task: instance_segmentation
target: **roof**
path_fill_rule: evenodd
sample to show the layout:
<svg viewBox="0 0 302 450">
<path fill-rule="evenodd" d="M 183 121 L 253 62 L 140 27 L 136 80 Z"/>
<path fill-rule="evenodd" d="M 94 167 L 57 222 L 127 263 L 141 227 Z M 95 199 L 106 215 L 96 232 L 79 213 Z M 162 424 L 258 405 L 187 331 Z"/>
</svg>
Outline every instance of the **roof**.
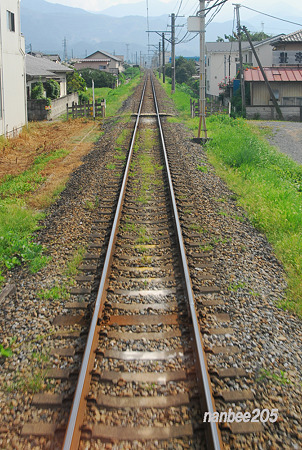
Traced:
<svg viewBox="0 0 302 450">
<path fill-rule="evenodd" d="M 77 58 L 76 63 L 87 62 L 110 62 L 110 59 L 95 59 L 89 58 L 88 61 L 85 57 L 85 59 L 78 59 Z"/>
<path fill-rule="evenodd" d="M 265 67 L 264 70 L 265 73 L 269 82 L 277 82 L 275 81 L 284 82 L 295 82 L 297 81 L 302 82 L 302 68 L 296 67 L 290 67 Z M 244 71 L 244 77 L 245 81 L 250 82 L 264 82 L 264 79 L 262 75 L 259 67 L 254 68 L 250 68 Z"/>
<path fill-rule="evenodd" d="M 98 53 L 100 53 L 104 55 L 112 60 L 112 59 L 117 61 L 121 61 L 121 59 L 114 55 L 112 55 L 104 51 L 99 50 L 90 55 L 85 58 L 88 59 L 89 59 L 94 55 Z"/>
<path fill-rule="evenodd" d="M 287 35 L 285 35 L 277 36 L 277 39 L 272 42 L 274 44 L 280 43 L 295 42 L 302 42 L 302 29 L 299 30 L 294 32 L 293 32 Z"/>
<path fill-rule="evenodd" d="M 37 77 L 42 76 L 49 77 L 53 77 L 60 73 L 69 73 L 74 70 L 62 64 L 54 62 L 46 58 L 41 57 L 37 57 L 27 54 L 26 57 L 26 73 L 28 76 Z"/>
<path fill-rule="evenodd" d="M 235 42 L 207 42 L 206 45 L 206 49 L 208 53 L 213 53 L 211 52 L 220 53 L 224 53 L 237 52 L 239 51 L 239 47 L 238 42 L 233 41 Z M 249 43 L 247 41 L 243 41 L 242 44 L 242 49 L 248 48 L 249 47 Z"/>
</svg>

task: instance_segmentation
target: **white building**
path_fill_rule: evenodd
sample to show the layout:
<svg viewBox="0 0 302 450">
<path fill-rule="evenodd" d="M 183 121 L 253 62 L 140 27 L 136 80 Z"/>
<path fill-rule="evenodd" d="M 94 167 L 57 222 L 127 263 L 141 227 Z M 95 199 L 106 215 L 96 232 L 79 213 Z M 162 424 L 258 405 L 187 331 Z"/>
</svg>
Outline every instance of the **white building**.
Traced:
<svg viewBox="0 0 302 450">
<path fill-rule="evenodd" d="M 206 42 L 206 92 L 208 96 L 218 97 L 220 92 L 218 84 L 227 82 L 235 77 L 239 68 L 239 49 L 238 42 Z M 246 42 L 242 42 L 242 46 L 243 50 L 250 45 Z"/>
<path fill-rule="evenodd" d="M 25 61 L 25 42 L 20 29 L 20 0 L 1 0 L 0 5 L 0 135 L 11 136 L 18 133 L 26 123 L 26 92 Z"/>
</svg>

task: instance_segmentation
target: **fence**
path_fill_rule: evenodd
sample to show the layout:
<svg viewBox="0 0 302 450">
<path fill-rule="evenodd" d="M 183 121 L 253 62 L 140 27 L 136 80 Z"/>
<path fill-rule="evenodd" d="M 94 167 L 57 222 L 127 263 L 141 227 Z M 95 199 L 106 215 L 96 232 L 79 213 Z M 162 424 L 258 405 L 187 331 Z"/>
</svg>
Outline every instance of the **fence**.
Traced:
<svg viewBox="0 0 302 450">
<path fill-rule="evenodd" d="M 74 118 L 83 117 L 87 117 L 92 116 L 97 117 L 99 116 L 103 118 L 105 117 L 106 104 L 106 100 L 104 99 L 103 98 L 99 104 L 96 100 L 95 102 L 95 106 L 93 106 L 93 103 L 86 103 L 80 104 L 73 102 L 71 106 L 67 105 L 66 103 L 67 120 L 71 115 L 73 119 Z"/>
<path fill-rule="evenodd" d="M 214 102 L 210 101 L 206 106 L 206 116 L 208 116 L 223 111 L 223 107 L 222 104 L 218 104 Z M 197 116 L 199 116 L 199 100 L 194 100 L 190 99 L 190 105 L 191 117 L 193 118 Z"/>
</svg>

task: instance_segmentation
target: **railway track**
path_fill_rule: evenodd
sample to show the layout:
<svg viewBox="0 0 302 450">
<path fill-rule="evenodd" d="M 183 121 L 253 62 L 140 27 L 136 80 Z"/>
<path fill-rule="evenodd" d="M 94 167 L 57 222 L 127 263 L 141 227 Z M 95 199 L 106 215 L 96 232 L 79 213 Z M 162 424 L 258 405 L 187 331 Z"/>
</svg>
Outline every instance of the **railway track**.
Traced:
<svg viewBox="0 0 302 450">
<path fill-rule="evenodd" d="M 240 350 L 235 346 L 220 345 L 220 336 L 231 336 L 234 330 L 228 325 L 229 315 L 219 311 L 223 304 L 213 271 L 213 259 L 201 237 L 199 201 L 193 193 L 195 188 L 185 179 L 188 167 L 168 134 L 169 150 L 168 156 L 152 79 L 149 75 L 145 81 L 135 124 L 129 120 L 124 130 L 125 145 L 117 150 L 114 157 L 104 154 L 102 196 L 94 213 L 94 222 L 87 251 L 79 268 L 83 274 L 76 277 L 77 284 L 69 293 L 78 300 L 65 303 L 66 314 L 54 318 L 53 349 L 49 352 L 62 367 L 48 370 L 47 378 L 58 381 L 58 385 L 49 393 L 34 395 L 32 405 L 42 420 L 24 424 L 21 436 L 38 437 L 40 448 L 107 448 L 106 443 L 114 443 L 120 448 L 222 448 L 218 423 L 203 423 L 204 412 L 215 413 L 212 386 L 219 411 L 226 411 L 229 404 L 239 403 L 244 407 L 253 399 L 252 392 L 244 388 L 247 373 L 239 368 L 220 366 L 220 359 L 229 357 Z M 250 424 L 232 424 L 223 429 L 236 434 L 255 433 L 261 431 L 261 427 Z M 234 383 L 243 386 L 243 390 L 233 389 Z M 207 360 L 210 361 L 211 381 L 208 373 Z M 206 346 L 202 345 L 201 336 L 206 339 Z"/>
<path fill-rule="evenodd" d="M 206 430 L 202 426 L 202 408 L 206 411 L 215 411 L 194 305 L 194 301 L 169 170 L 154 88 L 149 77 L 145 83 L 130 148 L 96 302 L 76 391 L 64 442 L 64 449 L 75 448 L 85 443 L 85 439 L 92 439 L 99 445 L 104 442 L 162 441 L 167 444 L 180 442 L 198 448 L 209 446 L 220 449 L 220 435 L 215 423 Z"/>
</svg>

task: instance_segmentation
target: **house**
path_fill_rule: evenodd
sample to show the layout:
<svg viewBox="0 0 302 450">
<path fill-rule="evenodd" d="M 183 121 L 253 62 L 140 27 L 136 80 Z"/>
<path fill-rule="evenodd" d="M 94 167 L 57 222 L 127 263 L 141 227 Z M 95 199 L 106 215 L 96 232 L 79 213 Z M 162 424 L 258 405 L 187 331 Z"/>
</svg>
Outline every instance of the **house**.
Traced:
<svg viewBox="0 0 302 450">
<path fill-rule="evenodd" d="M 239 68 L 239 47 L 238 42 L 206 42 L 206 90 L 207 96 L 218 98 L 220 92 L 218 84 L 227 82 L 235 77 Z M 242 48 L 243 50 L 250 46 L 247 42 L 242 42 Z"/>
<path fill-rule="evenodd" d="M 302 29 L 287 35 L 281 35 L 276 38 L 271 44 L 273 47 L 273 65 L 275 66 L 298 65 L 302 65 Z"/>
<path fill-rule="evenodd" d="M 284 118 L 288 120 L 302 120 L 302 29 L 287 35 L 282 34 L 272 38 L 270 44 L 272 48 L 272 59 L 262 64 L 266 67 L 263 68 L 276 99 L 281 109 Z M 254 67 L 247 70 L 244 75 L 245 82 L 250 83 L 250 105 L 247 106 L 247 117 L 276 118 L 275 110 L 272 105 L 272 101 L 268 89 L 265 84 L 264 79 L 258 67 Z M 267 62 L 271 62 L 269 67 Z"/>
<path fill-rule="evenodd" d="M 264 71 L 283 114 L 284 118 L 288 120 L 302 120 L 302 67 L 294 66 L 276 66 L 274 67 L 264 67 Z M 250 84 L 250 95 L 251 99 L 250 104 L 246 109 L 247 113 L 247 118 L 259 117 L 265 119 L 272 119 L 276 118 L 276 113 L 272 103 L 271 98 L 263 77 L 259 68 L 248 68 L 244 73 L 244 80 Z"/>
<path fill-rule="evenodd" d="M 97 51 L 83 59 L 77 59 L 73 60 L 75 69 L 79 70 L 87 68 L 108 72 L 117 75 L 125 70 L 123 65 L 124 57 L 122 56 L 118 56 L 112 55 L 104 51 Z"/>
<path fill-rule="evenodd" d="M 269 67 L 273 66 L 273 46 L 276 41 L 284 36 L 284 34 L 279 34 L 279 35 L 272 37 L 266 39 L 258 42 L 252 42 L 260 61 L 263 66 Z M 243 60 L 243 64 L 248 64 L 253 67 L 258 66 L 256 59 L 250 46 L 247 47 L 242 50 Z"/>
<path fill-rule="evenodd" d="M 8 137 L 17 134 L 27 122 L 26 104 L 25 73 L 25 43 L 24 38 L 21 34 L 20 23 L 20 0 L 1 0 L 0 5 L 0 134 Z"/>
<path fill-rule="evenodd" d="M 74 71 L 71 68 L 58 62 L 52 62 L 49 58 L 41 56 L 33 56 L 27 53 L 26 58 L 26 75 L 27 97 L 29 100 L 31 97 L 31 88 L 33 84 L 40 81 L 45 82 L 50 79 L 52 79 L 58 82 L 60 86 L 60 97 L 67 96 L 67 81 L 66 77 L 68 73 L 72 73 Z"/>
</svg>

